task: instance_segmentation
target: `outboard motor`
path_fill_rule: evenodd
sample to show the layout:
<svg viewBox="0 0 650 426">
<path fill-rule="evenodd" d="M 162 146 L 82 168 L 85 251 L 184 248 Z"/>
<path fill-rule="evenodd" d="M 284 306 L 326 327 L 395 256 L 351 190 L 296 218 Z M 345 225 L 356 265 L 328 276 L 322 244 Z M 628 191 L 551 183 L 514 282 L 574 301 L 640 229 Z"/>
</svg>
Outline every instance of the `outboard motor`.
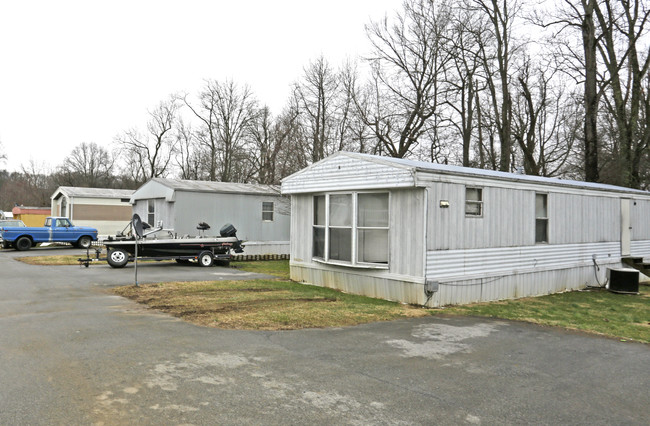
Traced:
<svg viewBox="0 0 650 426">
<path fill-rule="evenodd" d="M 220 230 L 221 237 L 235 237 L 236 239 L 236 234 L 237 230 L 233 225 L 228 223 L 223 226 Z M 232 244 L 232 250 L 236 253 L 242 253 L 243 249 L 242 240 L 238 240 Z"/>
<path fill-rule="evenodd" d="M 236 233 L 237 231 L 235 227 L 231 224 L 227 223 L 229 224 L 225 224 L 220 230 L 220 233 L 221 237 L 236 237 Z"/>
</svg>

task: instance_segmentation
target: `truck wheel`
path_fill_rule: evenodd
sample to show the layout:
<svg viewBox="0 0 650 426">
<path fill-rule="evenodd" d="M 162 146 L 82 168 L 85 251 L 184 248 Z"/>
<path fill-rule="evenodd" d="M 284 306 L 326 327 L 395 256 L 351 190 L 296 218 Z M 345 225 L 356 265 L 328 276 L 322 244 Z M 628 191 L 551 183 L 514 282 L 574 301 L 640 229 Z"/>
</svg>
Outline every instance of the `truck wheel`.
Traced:
<svg viewBox="0 0 650 426">
<path fill-rule="evenodd" d="M 199 254 L 198 259 L 199 265 L 203 267 L 208 267 L 212 266 L 214 262 L 213 253 L 209 251 L 204 251 Z"/>
<path fill-rule="evenodd" d="M 2 241 L 2 248 L 5 249 L 10 248 L 11 246 L 11 244 L 7 241 Z"/>
<path fill-rule="evenodd" d="M 92 241 L 90 237 L 86 236 L 81 236 L 83 237 L 80 237 L 76 244 L 78 248 L 79 247 L 85 249 L 87 249 L 91 247 Z"/>
<path fill-rule="evenodd" d="M 32 247 L 32 243 L 31 239 L 25 236 L 24 236 L 15 241 L 15 248 L 20 251 L 24 251 L 28 250 Z"/>
<path fill-rule="evenodd" d="M 107 257 L 107 261 L 110 266 L 114 268 L 123 268 L 128 262 L 128 254 L 125 250 L 118 248 L 114 249 L 110 249 Z"/>
</svg>

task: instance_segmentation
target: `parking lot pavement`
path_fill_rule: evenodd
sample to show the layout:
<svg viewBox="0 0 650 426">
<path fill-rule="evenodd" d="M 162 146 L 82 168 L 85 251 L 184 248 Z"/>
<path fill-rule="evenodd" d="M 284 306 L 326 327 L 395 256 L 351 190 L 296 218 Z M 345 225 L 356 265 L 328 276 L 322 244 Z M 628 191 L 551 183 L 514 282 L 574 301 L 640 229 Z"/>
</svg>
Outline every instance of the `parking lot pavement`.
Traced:
<svg viewBox="0 0 650 426">
<path fill-rule="evenodd" d="M 164 262 L 138 262 L 138 283 L 151 283 L 167 281 L 231 280 L 236 279 L 240 280 L 266 278 L 273 278 L 267 275 L 250 273 L 232 268 L 215 266 L 204 268 L 196 264 L 182 265 L 169 260 Z M 109 286 L 135 284 L 135 266 L 133 262 L 128 263 L 124 268 L 112 268 L 104 261 L 90 262 L 89 268 L 80 265 L 52 266 L 39 266 L 31 265 L 30 271 L 35 274 L 43 270 L 47 274 L 53 271 L 60 273 L 65 272 L 69 280 L 77 285 L 93 284 Z M 96 257 L 92 249 L 88 254 L 87 250 L 70 247 L 39 247 L 28 251 L 2 250 L 0 256 L 11 258 L 31 256 L 44 256 L 73 255 L 85 259 L 89 254 L 91 258 Z M 106 252 L 99 256 L 105 258 Z"/>
<path fill-rule="evenodd" d="M 369 424 L 646 424 L 650 414 L 648 395 L 650 353 L 649 346 L 514 322 L 471 318 L 424 318 L 369 324 L 356 327 L 275 332 L 225 330 L 194 326 L 108 293 L 104 288 L 132 278 L 133 269 L 115 270 L 95 264 L 89 268 L 32 266 L 13 260 L 14 254 L 0 252 L 0 424 Z M 144 277 L 187 277 L 194 273 L 209 274 L 238 273 L 229 269 L 153 264 L 142 268 Z"/>
</svg>

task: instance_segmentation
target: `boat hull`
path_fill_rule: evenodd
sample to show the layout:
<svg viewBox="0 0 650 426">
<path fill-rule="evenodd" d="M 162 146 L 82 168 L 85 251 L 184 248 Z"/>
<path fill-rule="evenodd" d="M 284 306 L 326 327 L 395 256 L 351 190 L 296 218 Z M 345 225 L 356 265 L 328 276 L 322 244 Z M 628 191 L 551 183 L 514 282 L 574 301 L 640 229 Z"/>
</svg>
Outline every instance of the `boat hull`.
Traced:
<svg viewBox="0 0 650 426">
<path fill-rule="evenodd" d="M 236 252 L 241 251 L 241 241 L 234 237 L 206 237 L 204 238 L 164 239 L 154 239 L 150 240 L 144 239 L 138 241 L 137 246 L 137 253 L 138 257 L 163 257 L 186 256 L 194 256 L 204 251 L 209 251 L 215 254 L 227 254 L 232 250 Z M 121 249 L 133 256 L 136 254 L 135 241 L 131 239 L 129 240 L 124 240 L 104 241 L 104 245 L 110 250 Z"/>
</svg>

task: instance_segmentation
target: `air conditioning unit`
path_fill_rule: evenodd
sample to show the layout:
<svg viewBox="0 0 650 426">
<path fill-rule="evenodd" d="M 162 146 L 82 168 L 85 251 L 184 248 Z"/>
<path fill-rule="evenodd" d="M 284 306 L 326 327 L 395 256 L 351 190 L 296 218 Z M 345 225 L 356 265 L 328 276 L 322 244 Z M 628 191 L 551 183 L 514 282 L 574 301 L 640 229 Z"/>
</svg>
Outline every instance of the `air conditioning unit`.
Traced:
<svg viewBox="0 0 650 426">
<path fill-rule="evenodd" d="M 608 290 L 612 292 L 627 294 L 639 294 L 639 271 L 631 268 L 617 268 L 619 269 L 607 268 Z"/>
</svg>

